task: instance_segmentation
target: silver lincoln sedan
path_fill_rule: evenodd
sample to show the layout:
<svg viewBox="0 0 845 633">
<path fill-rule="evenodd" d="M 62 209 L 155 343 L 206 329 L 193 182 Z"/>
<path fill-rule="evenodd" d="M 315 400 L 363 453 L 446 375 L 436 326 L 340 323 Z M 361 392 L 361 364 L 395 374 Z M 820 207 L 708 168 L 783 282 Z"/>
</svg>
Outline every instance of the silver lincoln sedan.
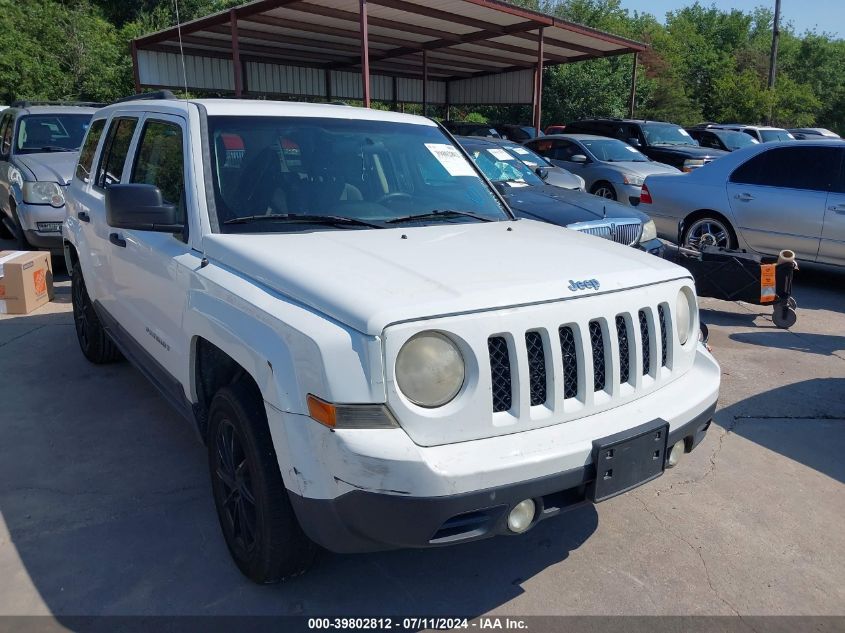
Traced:
<svg viewBox="0 0 845 633">
<path fill-rule="evenodd" d="M 655 222 L 659 236 L 695 248 L 703 242 L 774 255 L 784 249 L 793 250 L 800 261 L 845 267 L 845 141 L 804 141 L 759 144 L 738 150 L 691 173 L 681 176 L 661 175 L 649 176 L 643 184 L 639 209 L 649 215 Z"/>
</svg>

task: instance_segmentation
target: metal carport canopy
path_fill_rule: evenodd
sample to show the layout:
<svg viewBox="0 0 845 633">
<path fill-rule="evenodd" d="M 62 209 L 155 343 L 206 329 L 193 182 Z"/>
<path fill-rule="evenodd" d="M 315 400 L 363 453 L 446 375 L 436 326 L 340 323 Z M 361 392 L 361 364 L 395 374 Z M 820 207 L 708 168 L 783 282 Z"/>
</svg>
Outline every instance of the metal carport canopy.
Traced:
<svg viewBox="0 0 845 633">
<path fill-rule="evenodd" d="M 178 26 L 133 40 L 132 47 L 136 88 L 170 88 L 209 91 L 256 97 L 313 97 L 327 99 L 360 99 L 368 106 L 371 100 L 441 104 L 534 104 L 535 125 L 539 125 L 543 66 L 643 51 L 646 45 L 496 0 L 259 0 L 180 25 L 185 72 L 183 76 Z"/>
</svg>

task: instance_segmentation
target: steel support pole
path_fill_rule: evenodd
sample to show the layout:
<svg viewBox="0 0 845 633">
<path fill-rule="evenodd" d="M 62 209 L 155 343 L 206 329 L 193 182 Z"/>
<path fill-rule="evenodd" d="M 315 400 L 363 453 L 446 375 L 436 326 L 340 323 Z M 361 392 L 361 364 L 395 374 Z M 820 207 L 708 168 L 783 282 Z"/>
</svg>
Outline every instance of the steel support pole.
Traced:
<svg viewBox="0 0 845 633">
<path fill-rule="evenodd" d="M 136 43 L 134 39 L 131 43 L 131 53 L 133 68 L 133 77 L 135 93 L 138 94 L 141 92 L 141 87 L 139 69 L 138 52 Z"/>
<path fill-rule="evenodd" d="M 422 83 L 422 112 L 423 116 L 427 116 L 427 111 L 428 101 L 427 97 L 428 79 L 428 67 L 427 52 L 424 48 L 422 52 L 422 62 L 423 78 Z"/>
<path fill-rule="evenodd" d="M 361 66 L 363 106 L 369 108 L 371 104 L 370 91 L 370 73 L 369 62 L 368 39 L 367 0 L 359 0 L 359 25 L 361 41 Z"/>
<path fill-rule="evenodd" d="M 629 118 L 633 119 L 635 115 L 636 91 L 638 64 L 638 51 L 633 54 L 631 86 L 630 85 Z"/>
<path fill-rule="evenodd" d="M 243 93 L 243 83 L 242 68 L 240 56 L 239 45 L 238 25 L 236 9 L 232 8 L 230 12 L 231 37 L 232 41 L 232 56 L 233 74 L 235 97 L 241 97 Z"/>
<path fill-rule="evenodd" d="M 535 72 L 535 79 L 533 103 L 533 123 L 536 133 L 536 137 L 540 135 L 542 108 L 542 99 L 544 59 L 543 40 L 544 29 L 540 26 L 538 36 L 537 61 Z"/>
</svg>

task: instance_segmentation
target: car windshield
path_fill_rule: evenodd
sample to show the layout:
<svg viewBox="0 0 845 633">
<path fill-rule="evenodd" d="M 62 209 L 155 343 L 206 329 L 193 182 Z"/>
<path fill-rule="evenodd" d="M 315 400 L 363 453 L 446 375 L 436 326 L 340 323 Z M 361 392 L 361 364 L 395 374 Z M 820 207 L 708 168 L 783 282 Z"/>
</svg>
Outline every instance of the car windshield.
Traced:
<svg viewBox="0 0 845 633">
<path fill-rule="evenodd" d="M 40 114 L 21 117 L 16 140 L 16 153 L 21 154 L 28 154 L 50 152 L 63 152 L 79 150 L 92 116 L 91 114 Z"/>
<path fill-rule="evenodd" d="M 541 185 L 545 184 L 527 165 L 504 149 L 500 147 L 482 147 L 469 145 L 466 149 L 482 172 L 493 182 L 502 182 L 520 185 Z"/>
<path fill-rule="evenodd" d="M 759 141 L 747 134 L 741 132 L 731 131 L 725 131 L 717 133 L 721 140 L 730 150 L 734 150 L 749 146 L 750 145 L 759 144 Z"/>
<path fill-rule="evenodd" d="M 217 223 L 221 232 L 258 233 L 325 229 L 382 228 L 392 220 L 411 221 L 428 224 L 510 219 L 506 211 L 466 158 L 437 127 L 430 125 L 334 118 L 294 117 L 210 116 L 209 125 L 212 176 Z"/>
<path fill-rule="evenodd" d="M 518 159 L 533 169 L 540 167 L 547 167 L 551 166 L 551 163 L 531 150 L 521 145 L 516 144 L 510 145 L 511 144 L 502 146 Z"/>
<path fill-rule="evenodd" d="M 650 123 L 642 125 L 642 130 L 649 145 L 687 145 L 698 146 L 697 142 L 682 128 L 671 124 Z"/>
<path fill-rule="evenodd" d="M 795 140 L 793 135 L 785 130 L 760 130 L 760 134 L 763 142 L 769 142 L 780 141 Z"/>
<path fill-rule="evenodd" d="M 624 142 L 612 139 L 589 139 L 580 141 L 598 160 L 609 162 L 647 162 L 650 160 L 646 156 L 633 147 Z"/>
</svg>

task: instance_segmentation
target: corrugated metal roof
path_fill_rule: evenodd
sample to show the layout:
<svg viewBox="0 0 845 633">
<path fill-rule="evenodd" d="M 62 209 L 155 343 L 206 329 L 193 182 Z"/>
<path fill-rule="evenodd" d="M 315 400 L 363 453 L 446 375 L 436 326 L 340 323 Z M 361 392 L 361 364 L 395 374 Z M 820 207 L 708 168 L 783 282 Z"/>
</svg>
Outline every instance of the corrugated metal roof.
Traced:
<svg viewBox="0 0 845 633">
<path fill-rule="evenodd" d="M 538 39 L 542 26 L 544 43 L 542 63 L 549 65 L 645 50 L 643 44 L 495 0 L 367 0 L 369 55 L 374 99 L 421 95 L 421 89 L 398 89 L 391 78 L 422 79 L 422 55 L 426 50 L 430 87 L 426 96 L 433 104 L 446 99 L 446 81 L 456 96 L 476 95 L 480 103 L 530 103 L 533 87 L 520 70 L 535 70 L 538 60 Z M 346 78 L 334 93 L 335 72 L 360 76 L 361 63 L 358 0 L 259 0 L 181 25 L 181 43 L 188 61 L 188 86 L 223 91 L 233 90 L 233 15 L 238 35 L 238 47 L 247 94 L 285 94 L 333 97 L 353 93 Z M 138 76 L 142 85 L 181 87 L 181 74 L 173 71 L 172 55 L 180 51 L 180 36 L 176 27 L 136 39 Z M 311 71 L 305 75 L 291 69 L 301 67 L 322 70 L 323 80 Z M 478 80 L 498 73 L 510 73 L 499 80 Z M 508 85 L 505 79 L 519 77 L 516 86 Z"/>
</svg>

